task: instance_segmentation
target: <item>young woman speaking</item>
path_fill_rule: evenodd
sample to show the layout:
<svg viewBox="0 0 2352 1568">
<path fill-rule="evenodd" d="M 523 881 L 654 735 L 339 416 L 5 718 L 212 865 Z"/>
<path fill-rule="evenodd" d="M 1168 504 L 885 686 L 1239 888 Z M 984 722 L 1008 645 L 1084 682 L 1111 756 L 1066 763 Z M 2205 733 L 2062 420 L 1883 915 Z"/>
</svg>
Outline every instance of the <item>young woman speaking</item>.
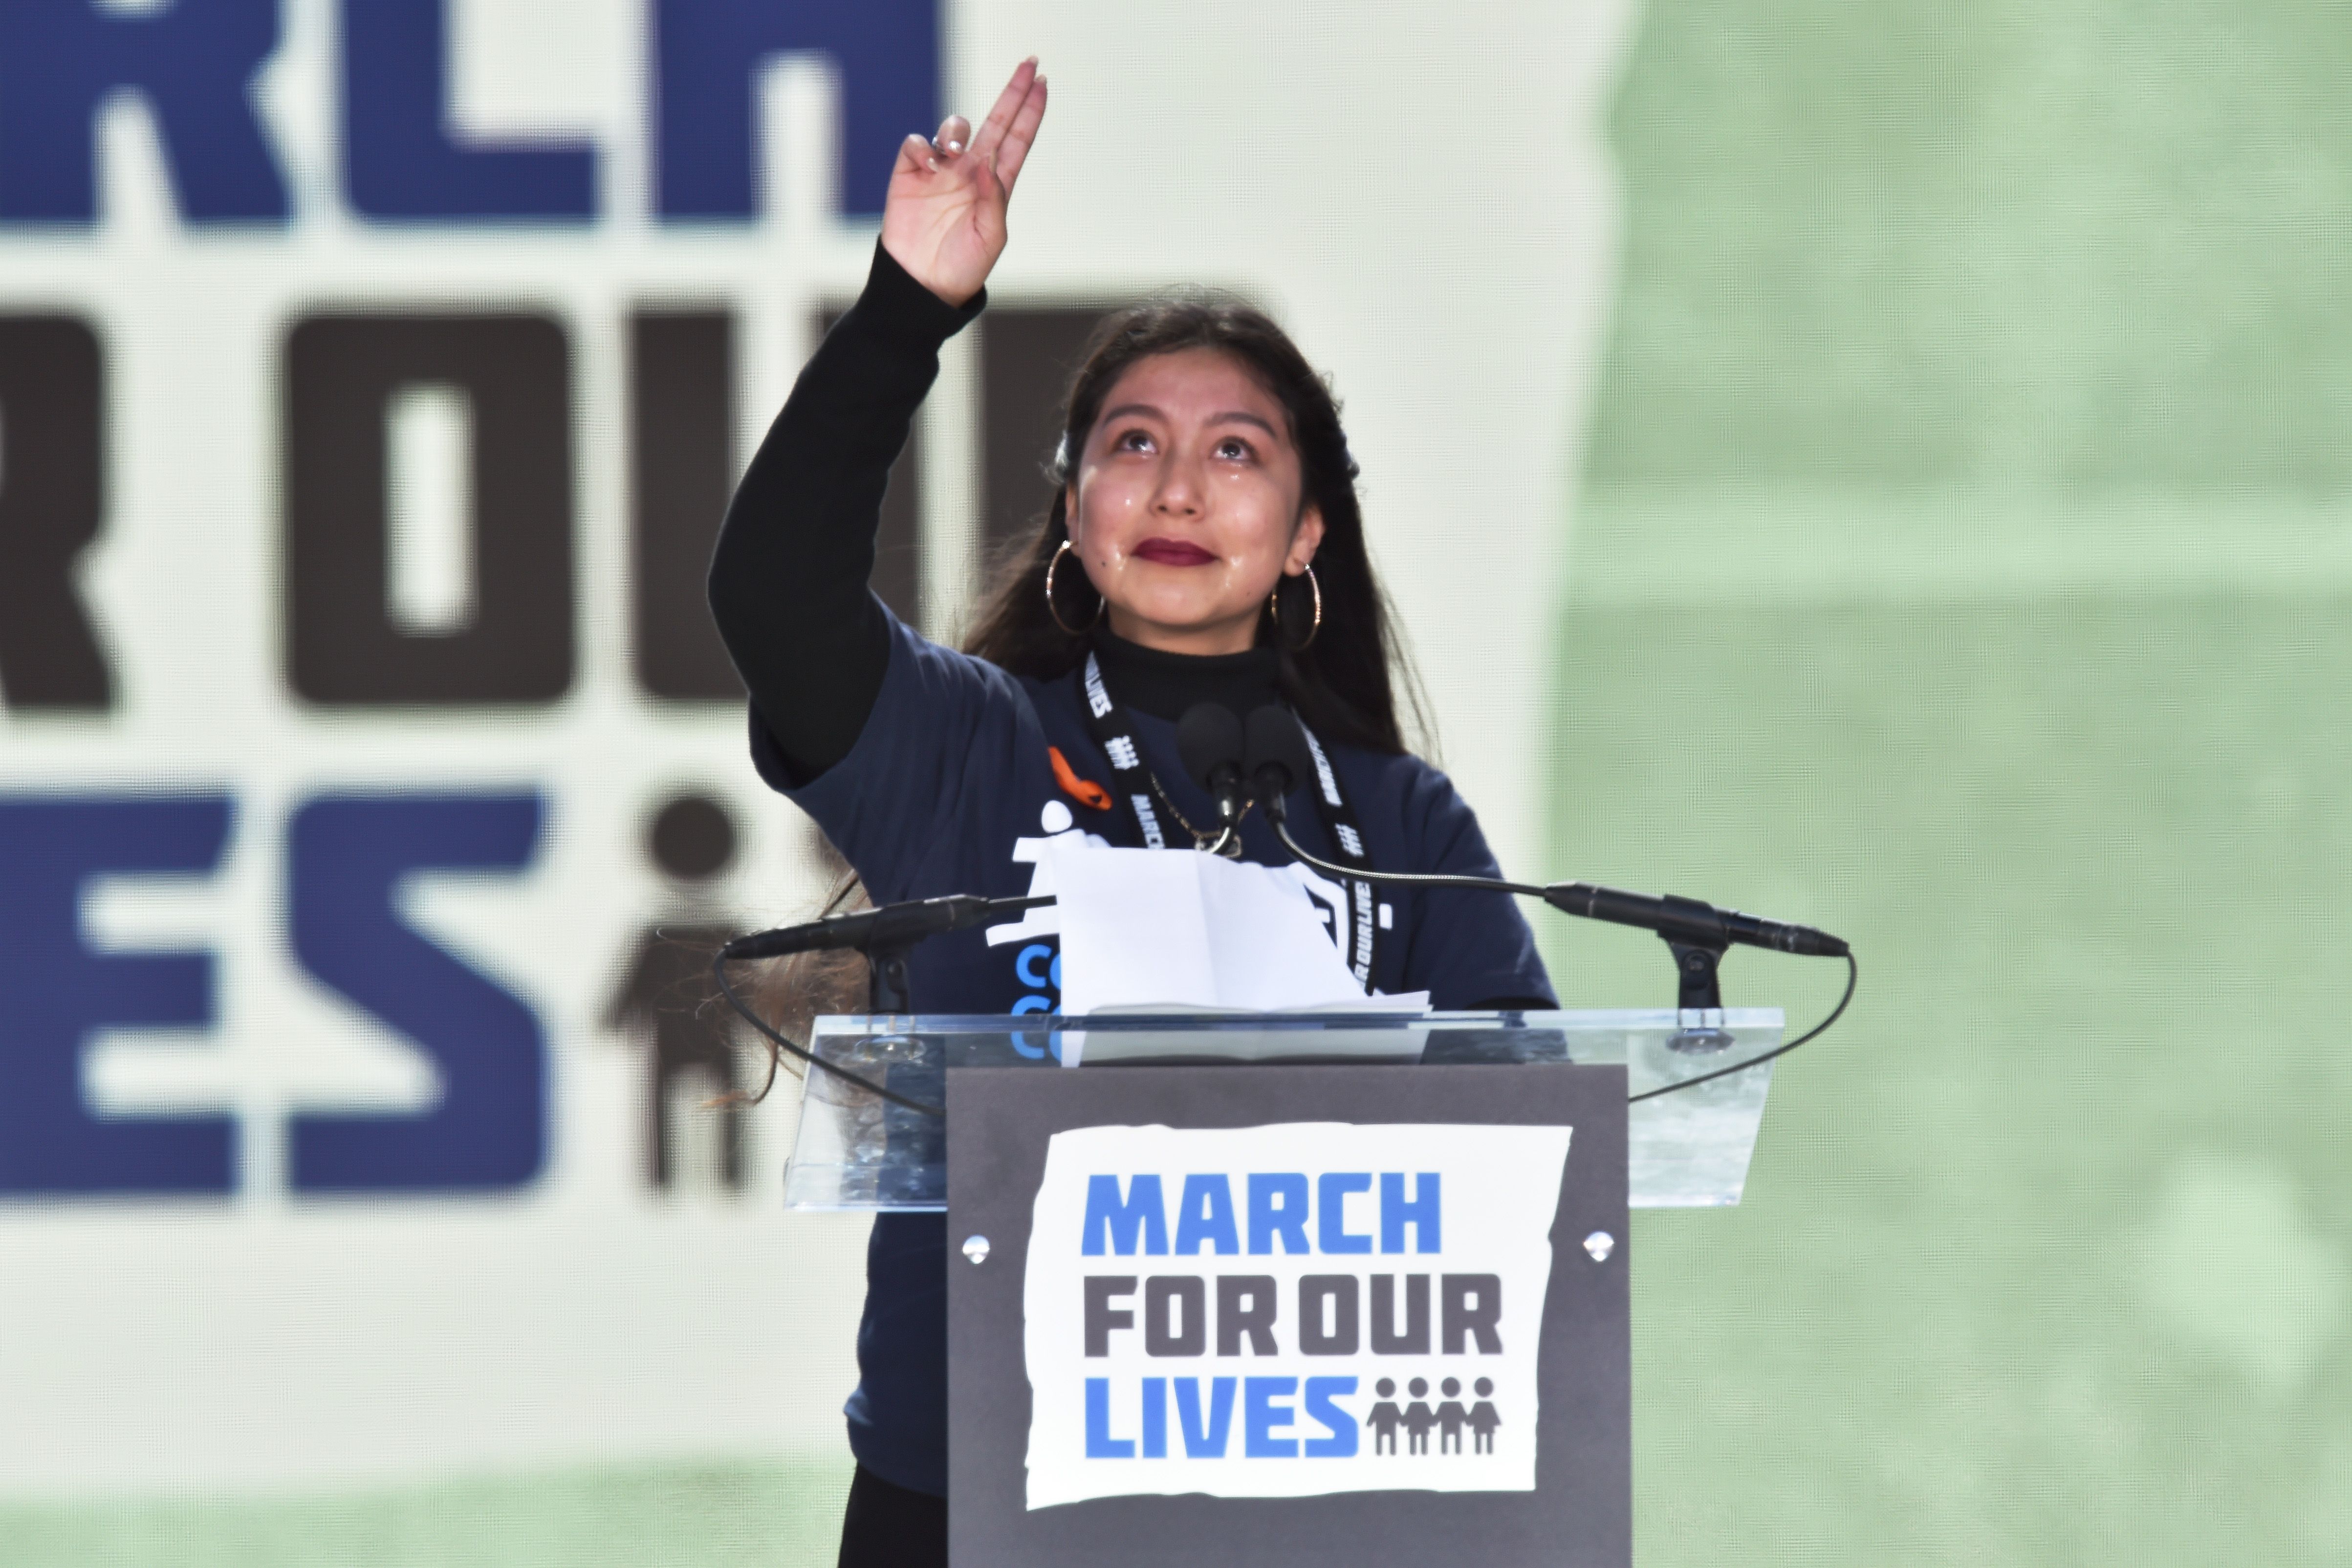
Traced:
<svg viewBox="0 0 2352 1568">
<path fill-rule="evenodd" d="M 932 644 L 896 619 L 867 589 L 887 476 L 936 373 L 939 347 L 984 308 L 983 285 L 1005 244 L 1007 206 L 1045 111 L 1047 86 L 1032 61 L 1020 66 L 977 133 L 960 115 L 898 153 L 868 283 L 803 373 L 735 495 L 711 568 L 710 596 L 719 626 L 752 697 L 751 752 L 762 777 L 812 815 L 878 903 L 957 893 L 1026 894 L 1040 838 L 1081 830 L 1118 845 L 1189 852 L 1215 839 L 1216 805 L 1178 764 L 1174 721 L 1194 703 L 1288 704 L 1328 759 L 1339 793 L 1302 786 L 1288 817 L 1314 855 L 1382 870 L 1497 874 L 1472 813 L 1444 775 L 1403 748 L 1385 601 L 1369 560 L 1349 449 L 1332 394 L 1278 326 L 1240 303 L 1179 298 L 1133 308 L 1106 321 L 1069 390 L 1049 512 L 985 605 L 961 652 Z M 874 1226 L 848 1435 L 858 1463 L 845 1524 L 843 1564 L 944 1563 L 946 1474 L 944 1217 L 882 1215 Z M 1387 886 L 1372 911 L 1336 910 L 1336 932 L 1370 989 L 1428 992 L 1438 1008 L 1555 1005 L 1528 927 L 1509 900 L 1486 893 Z M 1055 984 L 1047 921 L 1034 920 L 1017 942 L 981 929 L 931 941 L 914 957 L 910 990 L 919 1013 L 1003 1013 L 1050 1005 Z M 1241 855 L 1274 866 L 1293 860 L 1255 813 L 1242 821 Z"/>
</svg>

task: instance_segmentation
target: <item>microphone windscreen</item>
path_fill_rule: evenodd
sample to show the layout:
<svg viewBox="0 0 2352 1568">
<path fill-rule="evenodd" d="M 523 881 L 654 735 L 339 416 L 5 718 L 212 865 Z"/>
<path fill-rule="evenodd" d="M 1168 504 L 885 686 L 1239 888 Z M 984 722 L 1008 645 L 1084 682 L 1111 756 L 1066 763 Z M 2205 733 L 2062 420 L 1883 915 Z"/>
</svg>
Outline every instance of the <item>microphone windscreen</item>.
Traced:
<svg viewBox="0 0 2352 1568">
<path fill-rule="evenodd" d="M 1243 721 L 1231 708 L 1217 702 L 1201 702 L 1186 710 L 1177 724 L 1176 740 L 1179 755 L 1188 777 L 1213 795 L 1217 792 L 1212 775 L 1223 766 L 1240 767 L 1244 749 Z"/>
<path fill-rule="evenodd" d="M 1314 775 L 1314 767 L 1303 728 L 1296 717 L 1278 704 L 1266 704 L 1252 711 L 1245 724 L 1244 772 L 1254 781 L 1267 765 L 1278 766 L 1286 774 L 1292 788 Z"/>
</svg>

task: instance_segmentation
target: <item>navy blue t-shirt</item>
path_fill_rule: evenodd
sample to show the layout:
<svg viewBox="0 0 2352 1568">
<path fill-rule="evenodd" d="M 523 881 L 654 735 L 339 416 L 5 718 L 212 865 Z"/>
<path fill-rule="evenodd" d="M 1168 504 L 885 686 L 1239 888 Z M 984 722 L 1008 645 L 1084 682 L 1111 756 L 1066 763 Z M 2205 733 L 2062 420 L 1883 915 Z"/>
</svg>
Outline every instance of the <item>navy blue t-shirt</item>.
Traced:
<svg viewBox="0 0 2352 1568">
<path fill-rule="evenodd" d="M 798 785 L 754 710 L 752 753 L 762 777 L 806 810 L 854 868 L 877 904 L 966 892 L 999 898 L 1027 894 L 1044 840 L 1058 833 L 1087 832 L 1129 846 L 1131 824 L 1076 801 L 1058 784 L 1048 751 L 1055 747 L 1081 778 L 1108 785 L 1109 763 L 1093 739 L 1073 677 L 1039 682 L 927 641 L 893 619 L 887 668 L 874 707 L 850 754 L 809 783 Z M 879 1215 L 869 1241 L 868 1291 L 857 1342 L 861 1383 L 846 1405 L 851 1446 L 859 1462 L 889 1482 L 938 1496 L 947 1493 L 945 1322 L 947 1239 L 943 1215 Z M 1489 892 L 1386 886 L 1381 888 L 1382 933 L 1374 985 L 1385 994 L 1425 990 L 1439 1009 L 1553 996 L 1528 926 L 1510 898 Z M 1473 813 L 1443 773 L 1416 757 L 1326 744 L 1376 869 L 1498 875 Z M 1053 1011 L 1058 1006 L 1056 911 L 1049 906 L 1013 921 L 933 939 L 917 950 L 908 967 L 916 1012 L 972 1014 Z M 1188 822 L 1214 822 L 1214 802 L 1187 777 L 1176 755 L 1173 722 L 1129 709 L 1146 763 Z M 1311 798 L 1302 787 L 1288 816 L 1294 837 L 1321 858 L 1335 852 Z M 1245 858 L 1276 867 L 1294 861 L 1255 813 L 1242 826 Z"/>
</svg>

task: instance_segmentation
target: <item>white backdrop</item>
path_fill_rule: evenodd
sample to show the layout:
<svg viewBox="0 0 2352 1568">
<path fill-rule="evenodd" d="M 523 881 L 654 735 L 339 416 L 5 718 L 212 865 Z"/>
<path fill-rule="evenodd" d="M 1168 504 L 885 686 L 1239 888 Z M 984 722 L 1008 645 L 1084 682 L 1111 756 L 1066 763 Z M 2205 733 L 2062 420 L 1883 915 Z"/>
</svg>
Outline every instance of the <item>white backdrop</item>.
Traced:
<svg viewBox="0 0 2352 1568">
<path fill-rule="evenodd" d="M 219 1012 L 210 1029 L 109 1031 L 87 1042 L 82 1094 L 102 1117 L 228 1111 L 240 1135 L 233 1190 L 212 1198 L 0 1196 L 0 1489 L 18 1497 L 432 1477 L 478 1467 L 833 1447 L 848 1384 L 863 1226 L 780 1211 L 787 1109 L 757 1117 L 747 1196 L 648 1193 L 638 1173 L 642 1059 L 601 1026 L 616 969 L 664 899 L 637 844 L 648 803 L 689 785 L 730 802 L 748 839 L 723 900 L 747 924 L 793 917 L 814 890 L 803 825 L 750 774 L 736 715 L 652 703 L 635 686 L 627 642 L 625 320 L 641 304 L 717 303 L 739 318 L 739 450 L 748 454 L 809 347 L 805 322 L 862 279 L 875 228 L 838 215 L 832 173 L 837 85 L 822 60 L 785 59 L 766 77 L 764 216 L 737 228 L 663 225 L 649 216 L 645 14 L 639 0 L 450 0 L 450 124 L 468 137 L 585 136 L 600 148 L 603 192 L 593 223 L 389 227 L 353 216 L 339 172 L 336 6 L 293 0 L 257 99 L 294 205 L 286 226 L 196 230 L 179 218 L 160 139 L 136 94 L 102 111 L 95 225 L 0 228 L 0 312 L 68 311 L 93 323 L 106 350 L 107 503 L 80 580 L 121 694 L 104 714 L 0 712 L 0 796 L 191 789 L 229 795 L 235 826 L 214 874 L 99 881 L 83 903 L 93 946 L 215 953 Z M 1272 307 L 1343 395 L 1374 545 L 1434 698 L 1444 752 L 1509 870 L 1544 875 L 1539 720 L 1565 562 L 1570 480 L 1614 254 L 1615 205 L 1595 120 L 1628 16 L 1621 0 L 1491 5 L 990 3 L 951 5 L 940 18 L 947 100 L 977 115 L 1020 56 L 1042 55 L 1054 98 L 992 293 L 1010 301 L 1097 299 L 1185 280 L 1235 286 Z M 305 311 L 425 307 L 542 310 L 571 340 L 579 673 L 561 701 L 482 712 L 318 710 L 289 696 L 281 623 L 280 353 L 290 321 Z M 524 872 L 420 878 L 400 907 L 425 932 L 528 1004 L 548 1038 L 548 1154 L 534 1180 L 488 1195 L 316 1197 L 291 1191 L 286 1126 L 298 1111 L 429 1108 L 436 1075 L 412 1043 L 308 979 L 288 947 L 286 828 L 298 804 L 325 790 L 541 791 L 546 837 Z M 924 418 L 926 559 L 940 636 L 971 585 L 975 372 L 960 341 Z M 399 572 L 447 575 L 428 538 Z"/>
</svg>

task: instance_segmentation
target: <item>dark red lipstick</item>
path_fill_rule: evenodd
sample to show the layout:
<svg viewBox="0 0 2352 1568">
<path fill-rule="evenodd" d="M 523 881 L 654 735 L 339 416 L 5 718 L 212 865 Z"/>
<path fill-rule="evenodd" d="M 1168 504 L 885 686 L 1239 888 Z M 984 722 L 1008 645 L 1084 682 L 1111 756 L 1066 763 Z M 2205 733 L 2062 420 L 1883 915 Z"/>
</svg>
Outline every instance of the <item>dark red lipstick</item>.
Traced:
<svg viewBox="0 0 2352 1568">
<path fill-rule="evenodd" d="M 1165 565 L 1182 567 L 1202 566 L 1215 563 L 1219 557 L 1197 545 L 1187 542 L 1154 536 L 1142 542 L 1131 552 L 1137 558 Z"/>
</svg>

